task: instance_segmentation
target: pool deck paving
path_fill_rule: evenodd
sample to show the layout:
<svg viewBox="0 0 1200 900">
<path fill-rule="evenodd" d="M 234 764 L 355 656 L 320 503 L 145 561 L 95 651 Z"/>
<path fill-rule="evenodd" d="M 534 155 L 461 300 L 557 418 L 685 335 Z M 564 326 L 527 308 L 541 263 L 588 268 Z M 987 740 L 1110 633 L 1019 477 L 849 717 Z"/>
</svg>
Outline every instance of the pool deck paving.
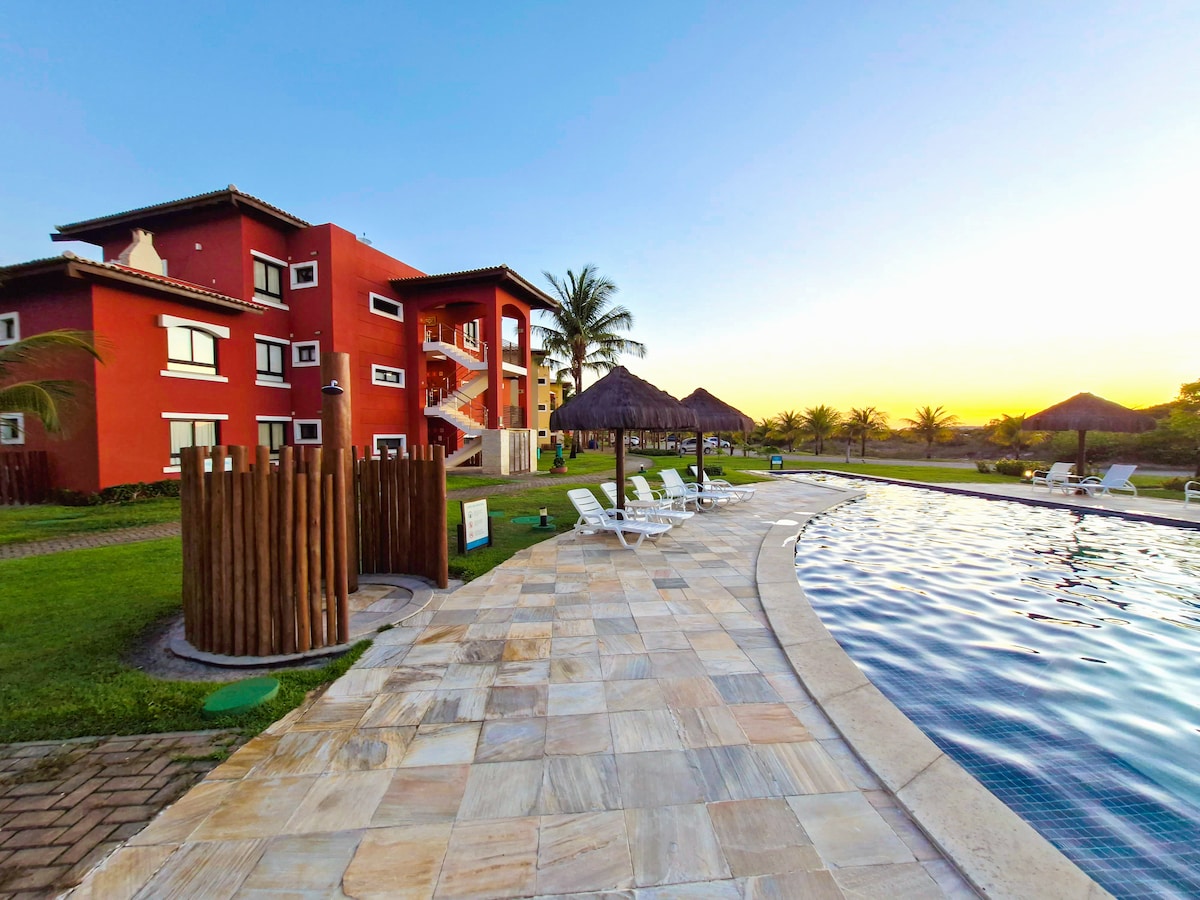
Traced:
<svg viewBox="0 0 1200 900">
<path fill-rule="evenodd" d="M 825 486 L 782 482 L 762 486 L 755 500 L 699 516 L 655 543 L 627 552 L 609 537 L 563 535 L 529 549 L 389 632 L 331 689 L 254 740 L 109 857 L 72 896 L 357 897 L 703 897 L 976 896 L 963 874 L 990 896 L 1063 896 L 1107 896 L 952 763 L 866 682 L 811 612 L 790 561 L 795 536 L 809 516 L 848 498 Z M 114 804 L 115 822 L 55 851 L 64 836 L 8 816 L 18 843 L 43 833 L 42 845 L 0 850 L 28 855 L 27 885 L 0 885 L 0 897 L 48 896 L 51 883 L 68 883 L 137 830 L 155 808 L 120 813 L 125 794 L 105 795 L 96 777 L 87 810 Z M 79 766 L 107 740 L 124 741 L 160 758 L 181 752 L 156 746 L 184 735 L 9 745 L 3 767 L 34 772 L 8 781 L 22 796 L 76 775 L 59 764 L 65 753 Z M 1149 498 L 1051 496 L 1023 485 L 966 484 L 951 489 L 1114 511 L 1184 524 L 1200 523 L 1200 507 Z M 42 869 L 57 874 L 39 890 Z"/>
<path fill-rule="evenodd" d="M 991 896 L 1103 897 L 1108 895 L 953 764 L 870 686 L 819 624 L 796 580 L 791 557 L 796 535 L 810 516 L 855 495 L 818 484 L 779 481 L 761 485 L 755 499 L 702 515 L 635 551 L 622 549 L 613 537 L 565 534 L 533 546 L 376 638 L 373 647 L 325 693 L 249 742 L 90 874 L 71 897 L 452 898 L 571 897 L 637 898 L 944 897 Z"/>
</svg>

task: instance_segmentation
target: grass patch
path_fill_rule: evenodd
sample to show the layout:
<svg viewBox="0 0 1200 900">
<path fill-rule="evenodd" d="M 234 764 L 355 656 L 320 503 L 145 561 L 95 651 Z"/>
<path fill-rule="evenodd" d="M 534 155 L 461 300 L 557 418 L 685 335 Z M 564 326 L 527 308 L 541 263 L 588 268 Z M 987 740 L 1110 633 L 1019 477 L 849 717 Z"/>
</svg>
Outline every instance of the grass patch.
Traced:
<svg viewBox="0 0 1200 900">
<path fill-rule="evenodd" d="M 582 453 L 574 459 L 564 456 L 564 461 L 568 469 L 568 473 L 549 476 L 557 480 L 569 480 L 580 475 L 593 474 L 605 472 L 615 472 L 615 455 L 612 451 L 590 450 Z M 538 470 L 542 472 L 549 472 L 553 462 L 554 454 L 543 451 L 541 458 L 538 462 Z"/>
<path fill-rule="evenodd" d="M 451 491 L 506 484 L 510 482 L 510 478 L 485 476 L 446 474 L 447 491 Z"/>
<path fill-rule="evenodd" d="M 158 680 L 124 663 L 123 658 L 149 628 L 180 610 L 180 540 L 171 539 L 85 550 L 0 562 L 0 635 L 0 742 L 68 738 L 89 735 L 150 733 L 233 727 L 248 735 L 259 731 L 302 701 L 306 692 L 342 674 L 370 643 L 366 641 L 322 668 L 275 673 L 282 683 L 273 701 L 239 717 L 205 718 L 201 715 L 202 700 L 221 684 Z"/>
<path fill-rule="evenodd" d="M 180 520 L 180 501 L 176 498 L 154 498 L 134 502 L 86 507 L 59 506 L 50 504 L 14 507 L 0 507 L 0 545 L 40 540 L 68 535 L 90 533 L 176 521 Z"/>
</svg>

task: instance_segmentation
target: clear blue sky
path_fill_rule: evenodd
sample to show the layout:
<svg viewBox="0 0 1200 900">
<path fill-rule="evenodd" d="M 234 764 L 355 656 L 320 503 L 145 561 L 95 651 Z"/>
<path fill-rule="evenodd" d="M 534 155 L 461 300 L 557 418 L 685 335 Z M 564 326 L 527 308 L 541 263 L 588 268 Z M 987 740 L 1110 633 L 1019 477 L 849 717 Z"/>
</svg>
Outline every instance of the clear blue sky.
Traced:
<svg viewBox="0 0 1200 900">
<path fill-rule="evenodd" d="M 1196 323 L 1200 237 L 1200 4 L 1195 2 L 649 3 L 118 4 L 42 3 L 0 12 L 0 171 L 0 264 L 61 253 L 46 237 L 53 225 L 235 185 L 313 222 L 331 221 L 369 237 L 377 247 L 429 273 L 505 263 L 533 280 L 592 262 L 617 283 L 650 355 L 629 368 L 679 396 L 701 385 L 756 417 L 817 404 L 881 407 L 896 421 L 923 404 L 944 405 L 967 421 L 1036 410 L 1085 389 L 1133 406 L 1162 401 L 1200 374 L 1200 346 L 1179 334 Z"/>
</svg>

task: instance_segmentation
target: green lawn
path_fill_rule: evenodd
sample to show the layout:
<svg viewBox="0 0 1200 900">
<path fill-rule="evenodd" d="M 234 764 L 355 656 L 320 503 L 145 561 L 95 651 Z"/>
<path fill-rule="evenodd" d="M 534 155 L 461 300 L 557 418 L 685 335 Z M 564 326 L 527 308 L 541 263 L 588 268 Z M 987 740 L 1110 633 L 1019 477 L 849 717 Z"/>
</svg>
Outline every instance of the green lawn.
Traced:
<svg viewBox="0 0 1200 900">
<path fill-rule="evenodd" d="M 281 689 L 276 698 L 252 713 L 230 719 L 204 719 L 199 712 L 203 699 L 220 685 L 157 680 L 125 664 L 122 659 L 151 625 L 180 611 L 180 540 L 171 539 L 76 551 L 0 562 L 0 683 L 0 742 L 63 738 L 97 734 L 133 734 L 232 726 L 252 735 L 298 704 L 309 690 L 340 675 L 367 646 L 367 642 L 322 669 L 280 673 Z"/>
<path fill-rule="evenodd" d="M 55 506 L 50 504 L 19 507 L 0 507 L 0 545 L 53 538 L 65 535 L 96 532 L 175 521 L 180 519 L 180 501 L 176 498 L 156 498 L 117 504 L 82 507 Z"/>
</svg>

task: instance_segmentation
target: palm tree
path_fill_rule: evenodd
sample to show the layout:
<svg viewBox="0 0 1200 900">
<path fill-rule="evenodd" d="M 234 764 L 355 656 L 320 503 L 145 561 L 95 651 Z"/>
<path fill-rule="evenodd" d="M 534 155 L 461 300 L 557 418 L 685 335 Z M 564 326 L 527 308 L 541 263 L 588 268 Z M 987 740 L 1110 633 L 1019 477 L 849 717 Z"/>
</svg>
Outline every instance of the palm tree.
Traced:
<svg viewBox="0 0 1200 900">
<path fill-rule="evenodd" d="M 940 439 L 948 433 L 950 427 L 957 424 L 958 420 L 956 416 L 946 412 L 942 406 L 932 407 L 927 405 L 916 410 L 914 418 L 907 418 L 903 420 L 909 425 L 911 430 L 925 439 L 927 444 L 926 459 L 932 458 L 932 447 L 935 441 Z"/>
<path fill-rule="evenodd" d="M 1019 459 L 1022 451 L 1039 443 L 1044 439 L 1044 434 L 1037 432 L 1031 432 L 1024 430 L 1025 414 L 1017 416 L 1003 415 L 1001 419 L 991 421 L 988 426 L 989 431 L 988 440 L 1002 447 L 1013 451 L 1015 458 Z"/>
<path fill-rule="evenodd" d="M 777 440 L 785 444 L 789 453 L 794 452 L 795 443 L 803 436 L 803 428 L 802 417 L 794 411 L 786 411 L 777 415 L 770 423 L 769 437 L 773 440 Z"/>
<path fill-rule="evenodd" d="M 541 342 L 545 350 L 562 360 L 571 377 L 575 394 L 582 393 L 584 368 L 603 373 L 618 365 L 621 353 L 644 358 L 646 350 L 643 344 L 624 337 L 619 333 L 631 329 L 634 320 L 629 310 L 622 305 L 613 305 L 613 298 L 618 289 L 612 281 L 598 274 L 594 266 L 588 263 L 577 274 L 568 269 L 565 279 L 559 279 L 547 271 L 543 273 L 557 295 L 560 305 L 557 309 L 543 312 L 549 319 L 550 325 L 533 325 L 533 333 Z M 572 441 L 571 458 L 576 456 L 579 442 L 577 434 Z"/>
<path fill-rule="evenodd" d="M 73 394 L 74 382 L 58 379 L 35 379 L 6 383 L 19 368 L 55 362 L 65 354 L 81 351 L 100 361 L 100 356 L 86 332 L 70 330 L 57 330 L 34 335 L 0 347 L 0 412 L 18 412 L 28 414 L 39 420 L 48 433 L 58 433 L 61 429 L 59 403 Z"/>
<path fill-rule="evenodd" d="M 858 440 L 860 444 L 860 457 L 865 459 L 865 444 L 868 439 L 874 437 L 881 437 L 887 435 L 887 415 L 878 411 L 872 406 L 860 408 L 852 408 L 843 422 L 843 430 L 848 440 Z"/>
<path fill-rule="evenodd" d="M 824 440 L 834 434 L 837 430 L 841 420 L 840 413 L 835 409 L 826 405 L 821 405 L 805 410 L 802 420 L 804 430 L 814 438 L 814 454 L 819 456 L 823 451 Z"/>
</svg>

